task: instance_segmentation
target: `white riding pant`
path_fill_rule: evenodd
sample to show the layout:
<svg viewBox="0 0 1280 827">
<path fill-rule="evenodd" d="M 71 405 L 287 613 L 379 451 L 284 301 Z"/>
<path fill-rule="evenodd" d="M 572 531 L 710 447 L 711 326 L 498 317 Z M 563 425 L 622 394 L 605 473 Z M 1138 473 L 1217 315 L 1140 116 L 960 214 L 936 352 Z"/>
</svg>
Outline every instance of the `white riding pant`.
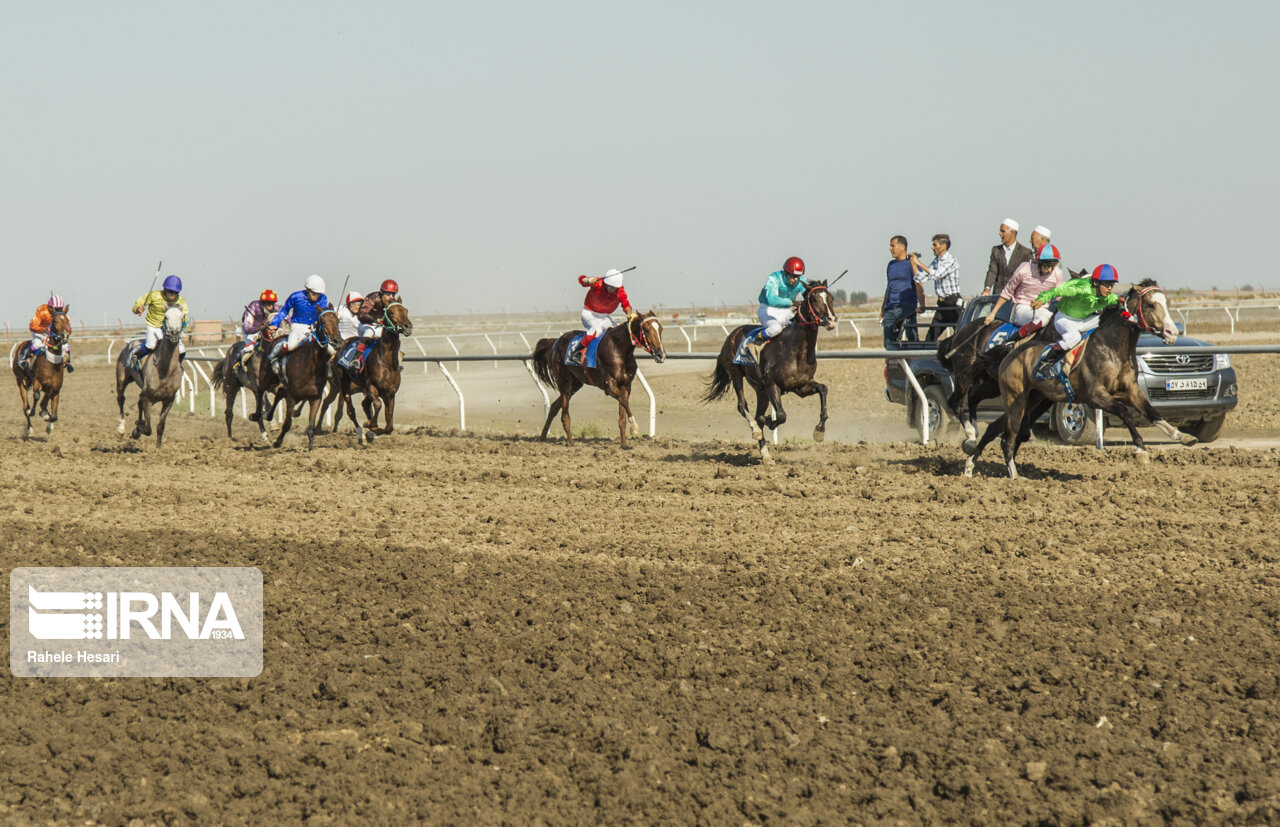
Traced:
<svg viewBox="0 0 1280 827">
<path fill-rule="evenodd" d="M 595 338 L 615 325 L 611 314 L 600 313 L 584 308 L 580 318 L 583 326 L 586 330 L 588 335 Z"/>
<path fill-rule="evenodd" d="M 765 328 L 765 334 L 767 338 L 772 338 L 778 335 L 786 324 L 790 322 L 794 315 L 794 307 L 775 307 L 768 305 L 760 305 L 758 312 L 758 319 Z"/>
<path fill-rule="evenodd" d="M 299 324 L 291 324 L 290 329 L 285 347 L 285 352 L 292 351 L 304 340 L 312 330 L 312 326 Z"/>
<path fill-rule="evenodd" d="M 1033 319 L 1035 313 L 1029 304 L 1012 304 L 1011 307 L 1010 319 L 1011 323 L 1020 327 L 1030 323 Z"/>
<path fill-rule="evenodd" d="M 1054 317 L 1054 327 L 1061 337 L 1058 343 L 1064 350 L 1068 350 L 1079 344 L 1083 337 L 1083 333 L 1094 329 L 1098 326 L 1100 319 L 1099 315 L 1094 314 L 1084 319 L 1078 319 L 1059 313 Z"/>
<path fill-rule="evenodd" d="M 164 339 L 164 334 L 161 327 L 156 327 L 146 326 L 145 346 L 148 351 L 154 351 Z M 180 354 L 186 352 L 185 344 L 179 339 L 178 347 Z"/>
<path fill-rule="evenodd" d="M 380 338 L 383 329 L 382 325 L 368 324 L 361 322 L 358 326 L 356 335 L 361 338 L 370 338 L 375 339 Z"/>
</svg>

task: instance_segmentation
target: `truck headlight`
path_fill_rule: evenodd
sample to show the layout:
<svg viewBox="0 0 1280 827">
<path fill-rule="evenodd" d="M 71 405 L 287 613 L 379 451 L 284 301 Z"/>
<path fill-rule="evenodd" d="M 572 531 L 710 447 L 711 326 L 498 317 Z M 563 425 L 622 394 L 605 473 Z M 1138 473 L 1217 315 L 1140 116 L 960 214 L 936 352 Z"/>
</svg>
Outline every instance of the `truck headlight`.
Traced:
<svg viewBox="0 0 1280 827">
<path fill-rule="evenodd" d="M 1215 355 L 1215 370 L 1221 370 L 1231 367 L 1230 354 L 1220 353 Z"/>
</svg>

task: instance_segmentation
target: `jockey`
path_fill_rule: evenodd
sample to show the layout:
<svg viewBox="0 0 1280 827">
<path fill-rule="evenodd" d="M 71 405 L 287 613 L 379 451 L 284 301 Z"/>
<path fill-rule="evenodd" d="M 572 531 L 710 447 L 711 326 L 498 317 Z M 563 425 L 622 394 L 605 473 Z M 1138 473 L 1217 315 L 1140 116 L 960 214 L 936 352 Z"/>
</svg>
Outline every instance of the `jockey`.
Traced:
<svg viewBox="0 0 1280 827">
<path fill-rule="evenodd" d="M 24 371 L 30 371 L 39 352 L 43 349 L 47 334 L 51 328 L 54 313 L 68 313 L 68 307 L 62 296 L 52 295 L 47 302 L 37 307 L 29 325 L 32 336 L 30 347 L 19 362 Z M 75 372 L 70 360 L 70 342 L 63 344 L 63 356 L 67 373 Z"/>
<path fill-rule="evenodd" d="M 292 293 L 281 308 L 269 322 L 268 329 L 273 333 L 282 322 L 288 319 L 291 325 L 287 341 L 276 347 L 271 354 L 271 364 L 277 375 L 282 375 L 281 364 L 284 355 L 300 344 L 306 337 L 318 320 L 321 311 L 330 307 L 325 291 L 326 287 L 322 277 L 313 274 L 305 280 L 304 289 Z"/>
<path fill-rule="evenodd" d="M 269 319 L 279 308 L 278 296 L 272 289 L 265 289 L 260 295 L 258 299 L 246 305 L 242 318 L 242 332 L 244 344 L 239 357 L 239 365 L 243 366 L 251 359 L 257 342 L 259 332 L 266 326 Z"/>
<path fill-rule="evenodd" d="M 792 256 L 785 261 L 783 268 L 769 275 L 759 295 L 758 319 L 763 327 L 763 338 L 758 338 L 746 344 L 755 361 L 759 362 L 760 351 L 766 341 L 778 335 L 794 315 L 795 307 L 808 285 L 804 277 L 805 265 L 801 258 Z"/>
<path fill-rule="evenodd" d="M 588 289 L 580 319 L 586 331 L 579 344 L 579 351 L 585 355 L 588 346 L 597 337 L 615 325 L 611 314 L 621 305 L 629 320 L 637 315 L 630 303 L 623 285 L 623 274 L 615 269 L 609 269 L 603 278 L 581 275 L 578 280 L 580 285 Z"/>
<path fill-rule="evenodd" d="M 128 365 L 139 370 L 141 359 L 153 351 L 163 337 L 162 327 L 166 310 L 171 307 L 177 307 L 181 309 L 184 330 L 188 322 L 188 307 L 185 299 L 180 296 L 182 289 L 181 279 L 175 275 L 170 275 L 165 278 L 160 291 L 152 290 L 135 301 L 131 312 L 137 315 L 143 315 L 145 310 L 144 322 L 146 326 L 145 340 L 142 347 L 133 351 L 128 360 Z M 185 359 L 185 344 L 179 340 L 179 360 Z"/>
<path fill-rule="evenodd" d="M 1048 308 L 1043 306 L 1051 299 L 1060 298 L 1057 312 L 1053 317 L 1055 329 L 1061 336 L 1060 340 L 1045 351 L 1035 369 L 1036 373 L 1042 375 L 1069 350 L 1079 344 L 1083 333 L 1098 327 L 1100 313 L 1107 307 L 1120 304 L 1120 297 L 1112 293 L 1118 280 L 1118 273 L 1114 267 L 1104 264 L 1094 269 L 1091 278 L 1071 279 L 1038 295 L 1031 305 L 1040 324 L 1047 318 Z"/>
<path fill-rule="evenodd" d="M 358 323 L 358 336 L 362 338 L 380 338 L 382 331 L 382 315 L 387 306 L 400 300 L 398 284 L 395 280 L 387 278 L 383 281 L 378 289 L 364 296 L 355 313 Z"/>
<path fill-rule="evenodd" d="M 1027 333 L 1019 332 L 1017 338 L 1021 338 L 1033 331 L 1030 326 L 1033 319 L 1032 301 L 1041 293 L 1056 287 L 1063 282 L 1064 276 L 1060 263 L 1061 258 L 1058 248 L 1046 243 L 1036 250 L 1033 261 L 1019 264 L 1004 287 L 991 311 L 984 320 L 984 324 L 990 324 L 996 320 L 996 315 L 1007 302 L 1013 304 L 1009 319 L 1015 325 L 1023 326 Z M 1049 318 L 1046 312 L 1044 322 Z"/>
<path fill-rule="evenodd" d="M 340 339 L 345 340 L 358 336 L 359 324 L 356 314 L 365 297 L 357 291 L 351 291 L 344 297 L 342 305 L 337 311 Z"/>
</svg>

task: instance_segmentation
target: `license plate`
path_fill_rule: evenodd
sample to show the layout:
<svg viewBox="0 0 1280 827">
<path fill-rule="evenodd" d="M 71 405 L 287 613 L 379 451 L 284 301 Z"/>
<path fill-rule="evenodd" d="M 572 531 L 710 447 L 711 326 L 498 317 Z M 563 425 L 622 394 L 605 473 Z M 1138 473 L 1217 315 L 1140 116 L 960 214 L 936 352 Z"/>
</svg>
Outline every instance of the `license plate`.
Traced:
<svg viewBox="0 0 1280 827">
<path fill-rule="evenodd" d="M 1207 378 L 1170 379 L 1166 381 L 1166 391 L 1199 390 L 1207 389 Z"/>
</svg>

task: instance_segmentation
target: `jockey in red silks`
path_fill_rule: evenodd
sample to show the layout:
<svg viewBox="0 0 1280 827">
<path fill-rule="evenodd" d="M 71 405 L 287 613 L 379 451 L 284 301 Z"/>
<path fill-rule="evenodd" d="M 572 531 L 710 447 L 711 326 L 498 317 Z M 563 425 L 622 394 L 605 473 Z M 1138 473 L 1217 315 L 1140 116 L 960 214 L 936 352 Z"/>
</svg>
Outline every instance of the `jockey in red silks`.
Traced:
<svg viewBox="0 0 1280 827">
<path fill-rule="evenodd" d="M 587 331 L 580 344 L 580 349 L 584 353 L 593 340 L 615 325 L 611 314 L 621 305 L 629 320 L 637 315 L 629 302 L 623 283 L 623 274 L 615 269 L 610 269 L 603 278 L 581 275 L 578 280 L 581 286 L 589 288 L 581 315 L 582 324 Z"/>
</svg>

